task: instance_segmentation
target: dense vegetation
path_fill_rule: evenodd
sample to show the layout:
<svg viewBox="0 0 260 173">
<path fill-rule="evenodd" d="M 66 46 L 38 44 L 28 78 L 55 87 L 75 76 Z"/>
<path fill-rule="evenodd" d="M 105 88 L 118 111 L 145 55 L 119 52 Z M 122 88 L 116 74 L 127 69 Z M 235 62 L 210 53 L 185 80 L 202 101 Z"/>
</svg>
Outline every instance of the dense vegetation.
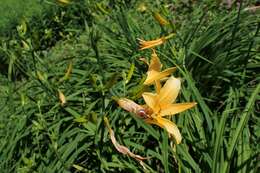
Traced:
<svg viewBox="0 0 260 173">
<path fill-rule="evenodd" d="M 259 172 L 260 134 L 259 101 L 260 37 L 259 33 L 260 21 L 259 10 L 253 11 L 247 8 L 257 5 L 256 1 L 241 1 L 229 7 L 224 2 L 208 0 L 204 2 L 194 1 L 151 1 L 103 0 L 99 1 L 79 0 L 68 3 L 57 3 L 53 1 L 25 1 L 22 5 L 13 0 L 0 7 L 4 12 L 0 20 L 0 168 L 2 172 L 165 172 L 242 172 Z M 182 78 L 182 87 L 177 102 L 196 101 L 198 106 L 170 118 L 179 126 L 183 138 L 182 143 L 175 145 L 164 129 L 145 123 L 134 115 L 123 110 L 118 106 L 114 97 L 127 97 L 143 105 L 141 93 L 152 89 L 143 85 L 147 70 L 147 65 L 140 58 L 150 59 L 152 51 L 148 50 L 138 50 L 138 38 L 150 40 L 171 34 L 175 36 L 155 48 L 164 68 L 176 66 L 177 70 L 173 75 Z M 103 117 L 107 117 L 119 143 L 129 148 L 132 152 L 150 158 L 141 165 L 134 159 L 118 152 L 112 144 Z M 67 103 L 61 103 L 60 93 L 64 94 Z M 7 10 L 16 9 L 14 15 Z M 169 22 L 163 24 L 161 20 Z"/>
</svg>

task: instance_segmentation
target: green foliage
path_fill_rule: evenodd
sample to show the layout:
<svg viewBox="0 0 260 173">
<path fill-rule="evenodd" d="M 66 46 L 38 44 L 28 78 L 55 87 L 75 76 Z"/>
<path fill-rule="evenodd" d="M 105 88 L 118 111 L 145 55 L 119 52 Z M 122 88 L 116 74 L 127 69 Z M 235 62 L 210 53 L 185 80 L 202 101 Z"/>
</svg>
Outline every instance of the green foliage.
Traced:
<svg viewBox="0 0 260 173">
<path fill-rule="evenodd" d="M 259 14 L 243 10 L 250 3 L 244 2 L 240 8 L 234 7 L 228 11 L 223 5 L 208 1 L 204 3 L 192 1 L 157 1 L 153 2 L 125 1 L 98 1 L 76 0 L 67 5 L 59 5 L 53 1 L 42 1 L 44 12 L 18 20 L 9 33 L 1 33 L 0 52 L 0 170 L 4 172 L 147 172 L 252 172 L 258 172 L 259 146 L 259 97 L 260 90 L 258 70 L 259 66 Z M 155 39 L 176 32 L 176 36 L 160 46 L 156 47 L 159 57 L 165 67 L 177 66 L 178 70 L 174 75 L 183 78 L 182 89 L 177 102 L 185 102 L 194 101 L 198 103 L 196 107 L 171 118 L 178 125 L 184 138 L 181 144 L 176 146 L 163 129 L 146 124 L 140 119 L 118 107 L 113 98 L 118 97 L 131 98 L 143 105 L 140 93 L 151 89 L 142 85 L 148 66 L 138 59 L 143 56 L 148 60 L 151 54 L 149 50 L 138 51 L 137 37 L 147 40 Z M 109 138 L 107 129 L 103 121 L 104 116 L 108 117 L 119 143 L 125 145 L 134 153 L 152 158 L 144 161 L 145 168 L 133 159 L 117 152 Z M 173 24 L 160 26 L 152 14 L 157 11 Z M 60 103 L 59 90 L 65 95 L 66 101 L 64 105 Z M 69 64 L 72 64 L 72 71 L 68 73 Z M 141 5 L 147 9 L 140 9 Z"/>
<path fill-rule="evenodd" d="M 29 18 L 34 15 L 41 14 L 43 9 L 43 4 L 40 4 L 39 1 L 23 0 L 22 2 L 18 0 L 2 0 L 1 3 L 0 9 L 1 13 L 0 22 L 0 31 L 1 31 L 0 35 L 4 35 L 14 26 L 24 17 Z"/>
</svg>

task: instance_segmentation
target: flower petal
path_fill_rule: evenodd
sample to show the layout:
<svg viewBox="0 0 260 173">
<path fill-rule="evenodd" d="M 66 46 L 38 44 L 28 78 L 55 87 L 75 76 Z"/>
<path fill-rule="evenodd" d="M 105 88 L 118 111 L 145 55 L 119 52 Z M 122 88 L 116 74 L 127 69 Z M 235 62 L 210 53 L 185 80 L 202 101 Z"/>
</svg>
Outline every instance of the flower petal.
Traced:
<svg viewBox="0 0 260 173">
<path fill-rule="evenodd" d="M 154 81 L 157 80 L 158 80 L 158 75 L 159 77 L 160 72 L 153 70 L 147 72 L 147 77 L 145 81 L 144 80 L 144 85 L 148 85 L 153 84 Z"/>
<path fill-rule="evenodd" d="M 156 93 L 159 93 L 161 89 L 161 84 L 160 80 L 156 80 L 155 83 Z"/>
<path fill-rule="evenodd" d="M 153 48 L 153 52 L 151 56 L 151 61 L 150 62 L 148 71 L 151 71 L 152 70 L 160 72 L 162 65 L 159 58 L 156 53 L 154 49 Z"/>
<path fill-rule="evenodd" d="M 140 110 L 143 110 L 144 108 L 133 101 L 129 99 L 125 98 L 120 98 L 117 102 L 121 108 L 125 109 L 126 111 L 131 112 L 137 114 L 138 114 L 139 109 Z"/>
<path fill-rule="evenodd" d="M 158 113 L 159 111 L 159 105 L 157 103 L 157 94 L 146 92 L 145 91 L 142 95 L 145 101 L 149 108 L 150 107 L 153 111 L 153 113 Z"/>
<path fill-rule="evenodd" d="M 184 111 L 193 107 L 198 103 L 195 102 L 191 102 L 193 103 L 183 103 L 173 104 L 162 106 L 161 107 L 160 116 L 162 116 L 173 115 Z"/>
<path fill-rule="evenodd" d="M 164 43 L 166 40 L 163 36 L 162 38 L 161 38 L 154 40 L 147 41 L 140 39 L 139 40 L 140 47 L 139 50 L 141 50 L 151 48 Z"/>
<path fill-rule="evenodd" d="M 145 120 L 146 122 L 150 124 L 154 124 L 166 129 L 168 133 L 172 135 L 175 139 L 177 144 L 181 143 L 182 137 L 178 128 L 175 123 L 174 123 L 167 119 L 159 117 L 154 118 L 156 119 L 149 119 Z"/>
<path fill-rule="evenodd" d="M 142 57 L 138 59 L 143 62 L 147 65 L 149 66 L 149 62 L 144 58 Z"/>
<path fill-rule="evenodd" d="M 131 157 L 137 159 L 135 160 L 139 160 L 139 161 L 148 159 L 147 157 L 143 157 L 139 155 L 137 155 L 131 152 L 128 148 L 124 146 L 119 144 L 116 139 L 114 133 L 114 131 L 110 128 L 109 130 L 110 138 L 113 144 L 117 151 L 123 154 L 128 155 Z"/>
<path fill-rule="evenodd" d="M 114 132 L 110 126 L 110 125 L 107 118 L 106 117 L 104 118 L 105 124 L 107 127 L 109 131 L 110 138 L 113 144 L 117 151 L 125 155 L 127 155 L 139 161 L 145 160 L 149 158 L 146 157 L 143 157 L 139 155 L 137 155 L 131 152 L 128 148 L 124 146 L 119 144 L 116 139 L 115 136 Z"/>
<path fill-rule="evenodd" d="M 169 104 L 170 104 L 175 101 L 177 97 L 181 87 L 181 83 L 180 79 L 174 77 L 170 77 L 166 82 L 162 88 L 161 89 L 158 97 L 160 106 L 164 107 L 162 106 Z"/>
<path fill-rule="evenodd" d="M 161 72 L 160 72 L 153 70 L 147 72 L 147 77 L 145 81 L 144 82 L 145 85 L 149 85 L 155 83 L 153 82 L 157 80 L 161 80 L 161 79 L 168 76 L 176 70 L 176 67 L 171 67 L 173 68 L 169 68 Z"/>
</svg>

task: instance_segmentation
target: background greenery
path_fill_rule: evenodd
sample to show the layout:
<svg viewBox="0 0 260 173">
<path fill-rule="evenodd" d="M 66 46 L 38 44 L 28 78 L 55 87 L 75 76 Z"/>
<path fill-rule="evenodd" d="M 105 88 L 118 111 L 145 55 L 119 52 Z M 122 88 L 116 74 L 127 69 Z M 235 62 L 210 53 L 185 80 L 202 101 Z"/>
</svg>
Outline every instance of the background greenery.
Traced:
<svg viewBox="0 0 260 173">
<path fill-rule="evenodd" d="M 257 5 L 258 1 L 241 1 L 228 8 L 224 2 L 208 0 L 203 2 L 170 0 L 164 1 L 122 1 L 104 0 L 96 1 L 80 0 L 64 5 L 51 1 L 25 1 L 21 3 L 16 0 L 4 1 L 0 9 L 3 13 L 0 19 L 0 141 L 0 169 L 4 172 L 217 172 L 259 172 L 259 138 L 260 134 L 259 103 L 259 75 L 260 43 L 259 31 L 260 19 L 259 12 L 247 11 L 246 7 Z M 143 91 L 150 90 L 142 85 L 148 67 L 139 58 L 144 57 L 148 60 L 152 51 L 146 50 L 139 52 L 137 38 L 150 40 L 176 32 L 176 36 L 156 49 L 164 67 L 177 66 L 178 70 L 174 75 L 183 78 L 182 89 L 177 102 L 195 101 L 199 104 L 194 108 L 171 118 L 178 124 L 184 139 L 181 144 L 175 147 L 164 130 L 144 123 L 133 115 L 120 109 L 112 97 L 126 97 L 142 103 L 140 95 Z M 103 121 L 104 116 L 107 116 L 119 142 L 131 149 L 134 153 L 152 158 L 144 162 L 146 169 L 133 159 L 118 153 L 110 141 L 107 130 Z M 155 11 L 172 23 L 162 27 L 153 16 Z M 62 107 L 58 95 L 59 90 L 66 96 L 67 103 Z M 72 63 L 72 72 L 68 77 L 65 72 Z"/>
<path fill-rule="evenodd" d="M 1 35 L 6 32 L 13 26 L 15 26 L 23 16 L 27 18 L 28 17 L 42 13 L 43 7 L 44 4 L 40 4 L 39 1 L 35 0 L 36 1 L 26 0 L 19 1 L 15 0 L 1 0 L 1 4 L 0 8 L 1 14 L 0 23 L 0 27 Z"/>
</svg>

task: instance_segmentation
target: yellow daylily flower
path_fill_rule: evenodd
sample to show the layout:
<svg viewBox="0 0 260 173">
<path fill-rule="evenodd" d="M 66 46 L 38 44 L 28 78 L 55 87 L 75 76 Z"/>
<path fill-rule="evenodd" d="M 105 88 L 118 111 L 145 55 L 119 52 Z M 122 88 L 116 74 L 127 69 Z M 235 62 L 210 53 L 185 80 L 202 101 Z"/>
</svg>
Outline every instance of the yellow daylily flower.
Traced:
<svg viewBox="0 0 260 173">
<path fill-rule="evenodd" d="M 181 87 L 181 83 L 180 79 L 174 77 L 170 77 L 161 89 L 159 93 L 152 93 L 146 92 L 142 95 L 145 101 L 146 105 L 142 106 L 137 104 L 131 100 L 123 98 L 118 101 L 119 105 L 124 109 L 135 114 L 144 119 L 145 123 L 154 124 L 166 129 L 168 133 L 172 135 L 175 139 L 177 144 L 181 143 L 182 138 L 179 130 L 176 124 L 165 118 L 163 116 L 173 115 L 182 112 L 195 106 L 196 104 L 195 102 L 187 103 L 174 103 L 177 97 Z"/>
<path fill-rule="evenodd" d="M 165 70 L 161 72 L 162 65 L 159 58 L 156 53 L 154 49 L 153 48 L 153 52 L 151 56 L 151 61 L 150 61 L 146 80 L 144 82 L 145 85 L 155 84 L 156 90 L 158 92 L 160 91 L 161 87 L 160 80 L 168 76 L 176 70 L 176 67 L 172 67 Z"/>
<path fill-rule="evenodd" d="M 176 34 L 171 33 L 173 34 L 167 35 L 169 36 L 164 36 L 158 39 L 153 40 L 149 41 L 141 40 L 143 39 L 138 39 L 139 41 L 140 46 L 139 50 L 142 50 L 152 48 L 154 47 L 162 44 L 167 40 L 175 35 Z"/>
<path fill-rule="evenodd" d="M 176 104 L 178 103 L 173 103 L 176 99 L 180 90 L 181 86 L 181 84 L 180 79 L 172 77 L 170 77 L 166 82 L 160 92 L 156 94 L 146 92 L 142 95 L 146 103 L 150 109 L 152 109 L 153 113 L 150 118 L 145 120 L 146 122 L 151 124 L 155 124 L 161 127 L 164 127 L 168 132 L 169 133 L 174 136 L 175 140 L 178 145 L 180 143 L 182 138 L 180 133 L 175 123 L 172 122 L 167 119 L 163 118 L 164 116 L 173 115 L 184 111 L 191 108 L 197 104 L 195 102 L 189 103 L 182 103 Z"/>
</svg>

